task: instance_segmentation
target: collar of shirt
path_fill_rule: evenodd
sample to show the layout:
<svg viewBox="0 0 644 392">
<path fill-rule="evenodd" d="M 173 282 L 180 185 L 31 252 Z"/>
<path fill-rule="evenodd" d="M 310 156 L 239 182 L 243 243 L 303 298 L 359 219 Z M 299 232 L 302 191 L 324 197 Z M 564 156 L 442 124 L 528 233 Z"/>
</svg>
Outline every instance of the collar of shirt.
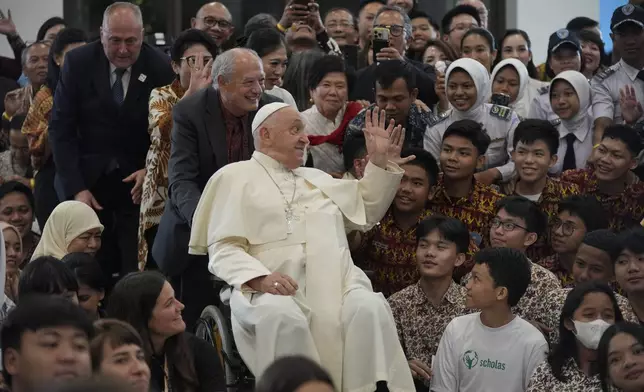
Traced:
<svg viewBox="0 0 644 392">
<path fill-rule="evenodd" d="M 273 158 L 265 154 L 258 151 L 254 151 L 252 157 L 256 160 L 265 168 L 269 171 L 272 170 L 278 172 L 285 173 L 290 171 L 279 162 Z"/>
<path fill-rule="evenodd" d="M 247 112 L 243 115 L 239 117 L 236 116 L 228 110 L 224 104 L 220 93 L 218 94 L 219 100 L 219 101 L 222 113 L 223 116 L 225 121 L 232 122 L 243 121 L 243 119 L 247 118 L 248 114 Z"/>
<path fill-rule="evenodd" d="M 591 131 L 591 128 L 582 127 L 578 127 L 574 132 L 568 132 L 562 135 L 560 135 L 560 143 L 564 143 L 565 144 L 567 143 L 565 139 L 566 136 L 571 133 L 575 135 L 575 136 L 578 141 L 583 143 L 585 140 L 587 136 L 588 138 Z"/>
<path fill-rule="evenodd" d="M 453 205 L 464 204 L 472 204 L 473 200 L 473 197 L 476 192 L 480 192 L 480 188 L 481 184 L 477 182 L 473 176 L 472 178 L 472 185 L 469 192 L 466 196 L 456 199 L 452 199 L 448 194 L 444 183 L 444 179 L 443 175 L 440 175 L 438 181 L 432 194 L 434 195 L 431 200 L 434 202 L 444 200 L 448 203 Z"/>
<path fill-rule="evenodd" d="M 175 95 L 180 99 L 184 96 L 187 89 L 183 88 L 181 84 L 180 80 L 178 77 L 170 84 L 170 88 Z"/>
<path fill-rule="evenodd" d="M 450 285 L 447 290 L 441 301 L 441 305 L 446 301 L 452 305 L 456 304 L 463 298 L 464 294 L 464 288 L 453 281 L 451 281 Z M 422 305 L 429 302 L 429 301 L 421 286 L 420 281 L 415 285 L 414 296 L 411 300 L 418 305 Z"/>
<path fill-rule="evenodd" d="M 110 75 L 112 75 L 116 76 L 115 73 L 117 67 L 110 63 Z M 131 71 L 132 67 L 131 66 L 127 68 L 123 75 L 124 77 L 126 73 L 131 73 Z"/>
<path fill-rule="evenodd" d="M 321 114 L 316 105 L 311 106 L 311 114 L 326 125 L 332 125 L 335 129 L 339 126 L 342 121 L 347 105 L 346 101 L 343 106 L 338 112 L 334 121 L 330 120 Z"/>
<path fill-rule="evenodd" d="M 419 214 L 418 219 L 416 224 L 410 228 L 406 230 L 401 229 L 397 224 L 394 215 L 394 208 L 392 204 L 378 225 L 378 226 L 383 227 L 387 227 L 394 228 L 401 232 L 410 232 L 415 231 L 419 223 L 431 215 L 431 210 L 427 208 L 423 209 L 423 211 Z"/>
<path fill-rule="evenodd" d="M 622 59 L 621 58 L 620 63 L 625 72 L 631 81 L 635 82 L 635 81 L 640 70 L 631 66 L 628 64 Z"/>
</svg>

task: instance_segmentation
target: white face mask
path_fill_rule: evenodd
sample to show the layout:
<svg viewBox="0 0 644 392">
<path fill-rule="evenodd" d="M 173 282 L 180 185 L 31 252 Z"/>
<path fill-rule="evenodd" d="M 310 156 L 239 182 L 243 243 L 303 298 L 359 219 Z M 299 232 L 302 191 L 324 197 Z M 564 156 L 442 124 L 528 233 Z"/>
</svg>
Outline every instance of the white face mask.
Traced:
<svg viewBox="0 0 644 392">
<path fill-rule="evenodd" d="M 573 320 L 576 331 L 575 335 L 578 341 L 587 348 L 592 350 L 596 350 L 603 334 L 611 325 L 602 319 L 598 319 L 591 322 L 584 322 Z"/>
</svg>

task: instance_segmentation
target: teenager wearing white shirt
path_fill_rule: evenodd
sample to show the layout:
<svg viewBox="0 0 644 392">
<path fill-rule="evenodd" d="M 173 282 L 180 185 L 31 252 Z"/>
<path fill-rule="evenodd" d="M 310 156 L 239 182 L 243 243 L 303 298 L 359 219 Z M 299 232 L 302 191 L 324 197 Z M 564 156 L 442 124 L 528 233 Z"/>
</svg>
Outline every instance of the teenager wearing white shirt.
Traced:
<svg viewBox="0 0 644 392">
<path fill-rule="evenodd" d="M 526 388 L 533 371 L 545 358 L 548 350 L 546 341 L 542 334 L 528 322 L 513 314 L 510 308 L 518 303 L 530 283 L 531 268 L 527 257 L 516 249 L 504 248 L 486 248 L 476 254 L 472 277 L 467 284 L 466 307 L 481 309 L 481 312 L 455 318 L 447 327 L 441 339 L 433 365 L 433 375 L 430 391 L 435 392 L 523 392 Z"/>
</svg>

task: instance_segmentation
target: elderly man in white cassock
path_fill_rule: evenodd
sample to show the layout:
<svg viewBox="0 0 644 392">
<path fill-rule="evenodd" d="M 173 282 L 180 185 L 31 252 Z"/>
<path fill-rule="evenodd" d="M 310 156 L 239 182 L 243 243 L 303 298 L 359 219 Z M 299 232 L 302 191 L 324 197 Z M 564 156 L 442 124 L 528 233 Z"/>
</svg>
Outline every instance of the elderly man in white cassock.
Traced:
<svg viewBox="0 0 644 392">
<path fill-rule="evenodd" d="M 401 139 L 405 131 L 386 123 L 385 113 L 367 112 L 365 134 L 369 163 L 361 180 L 337 180 L 320 170 L 301 167 L 307 156 L 308 139 L 299 113 L 288 105 L 272 102 L 259 110 L 252 124 L 256 150 L 250 160 L 227 165 L 216 173 L 208 182 L 195 213 L 190 243 L 190 252 L 210 255 L 209 270 L 233 288 L 230 298 L 231 316 L 235 341 L 242 358 L 257 378 L 277 357 L 300 354 L 317 361 L 330 372 L 339 391 L 372 392 L 376 390 L 415 391 L 408 365 L 398 339 L 394 320 L 384 296 L 373 292 L 369 278 L 352 262 L 346 236 L 348 231 L 369 229 L 383 217 L 395 195 L 404 171 L 393 161 L 402 163 L 415 157 L 400 160 Z"/>
</svg>

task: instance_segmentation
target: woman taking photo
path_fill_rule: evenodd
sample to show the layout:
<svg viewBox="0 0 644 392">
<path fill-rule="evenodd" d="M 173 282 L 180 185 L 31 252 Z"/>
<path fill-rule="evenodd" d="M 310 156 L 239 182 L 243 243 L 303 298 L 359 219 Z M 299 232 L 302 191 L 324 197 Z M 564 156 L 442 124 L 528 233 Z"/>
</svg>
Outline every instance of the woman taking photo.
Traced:
<svg viewBox="0 0 644 392">
<path fill-rule="evenodd" d="M 350 89 L 351 79 L 347 71 L 343 58 L 333 55 L 326 55 L 313 63 L 309 73 L 308 86 L 313 105 L 301 114 L 305 124 L 305 133 L 309 135 L 310 147 L 314 167 L 329 173 L 344 173 L 343 155 L 341 149 L 347 127 L 352 119 L 363 109 L 362 104 L 355 102 L 348 102 L 348 93 Z"/>
<path fill-rule="evenodd" d="M 530 108 L 524 100 L 525 94 L 529 84 L 529 77 L 528 72 L 525 66 L 521 61 L 511 58 L 500 62 L 494 69 L 491 76 L 492 82 L 492 101 L 494 102 L 496 97 L 500 95 L 508 98 L 508 106 L 514 110 L 520 118 L 526 118 Z"/>
<path fill-rule="evenodd" d="M 173 288 L 162 275 L 156 272 L 148 271 L 131 273 L 122 278 L 115 286 L 110 296 L 107 312 L 109 316 L 126 322 L 133 326 L 141 335 L 151 371 L 151 392 L 185 391 L 190 392 L 223 392 L 226 388 L 218 352 L 210 345 L 191 334 L 185 332 L 186 326 L 181 316 L 184 305 L 175 298 Z"/>
<path fill-rule="evenodd" d="M 600 340 L 598 351 L 598 368 L 603 392 L 609 392 L 618 389 L 623 392 L 644 392 L 644 327 L 638 324 L 623 322 L 614 325 L 607 329 Z"/>
<path fill-rule="evenodd" d="M 265 93 L 279 98 L 284 102 L 296 108 L 297 106 L 293 97 L 288 91 L 280 87 L 283 81 L 282 79 L 288 64 L 287 50 L 284 35 L 274 28 L 265 28 L 256 31 L 251 34 L 246 44 L 246 48 L 254 50 L 262 60 L 265 77 Z"/>
<path fill-rule="evenodd" d="M 494 38 L 488 30 L 481 28 L 474 28 L 465 33 L 461 42 L 461 52 L 463 58 L 471 58 L 477 61 L 483 65 L 489 73 L 491 72 L 493 63 L 497 55 L 497 51 L 495 45 Z"/>
<path fill-rule="evenodd" d="M 591 281 L 578 285 L 568 293 L 562 309 L 559 325 L 559 342 L 549 353 L 547 360 L 537 367 L 531 378 L 527 392 L 581 391 L 588 392 L 601 392 L 600 381 L 596 364 L 598 356 L 597 349 L 602 335 L 607 328 L 623 319 L 612 289 L 606 284 Z"/>
</svg>

